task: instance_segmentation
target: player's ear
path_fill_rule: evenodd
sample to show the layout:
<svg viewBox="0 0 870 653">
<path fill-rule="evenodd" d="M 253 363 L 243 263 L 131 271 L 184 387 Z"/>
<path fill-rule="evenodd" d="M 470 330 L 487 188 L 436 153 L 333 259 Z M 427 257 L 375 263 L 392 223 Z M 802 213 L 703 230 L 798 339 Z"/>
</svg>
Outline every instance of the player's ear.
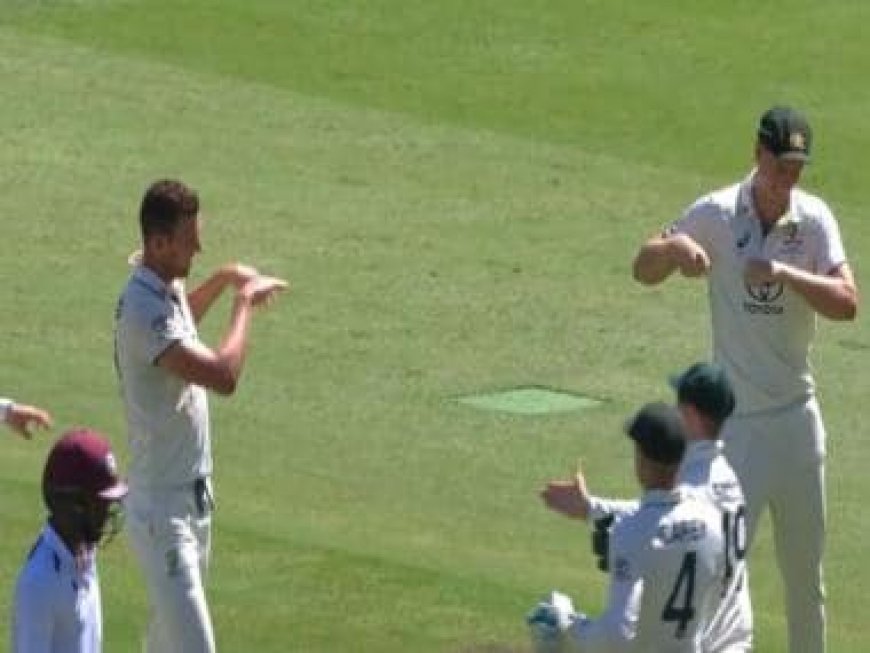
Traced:
<svg viewBox="0 0 870 653">
<path fill-rule="evenodd" d="M 146 243 L 146 247 L 153 252 L 158 253 L 163 251 L 169 245 L 169 236 L 164 233 L 156 233 L 151 235 Z"/>
<path fill-rule="evenodd" d="M 172 243 L 174 232 L 158 231 L 154 231 L 144 238 L 143 248 L 148 251 L 154 253 L 161 253 Z"/>
</svg>

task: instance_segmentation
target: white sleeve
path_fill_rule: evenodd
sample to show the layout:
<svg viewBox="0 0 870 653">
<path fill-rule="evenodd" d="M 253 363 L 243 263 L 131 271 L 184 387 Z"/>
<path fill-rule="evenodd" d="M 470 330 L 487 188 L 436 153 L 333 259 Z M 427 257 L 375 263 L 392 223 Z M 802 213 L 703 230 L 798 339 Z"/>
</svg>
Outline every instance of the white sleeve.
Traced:
<svg viewBox="0 0 870 653">
<path fill-rule="evenodd" d="M 611 515 L 618 519 L 620 519 L 637 511 L 640 505 L 638 501 L 631 501 L 610 499 L 594 496 L 590 497 L 590 506 L 589 511 L 590 519 L 596 521 Z"/>
<path fill-rule="evenodd" d="M 42 592 L 38 586 L 25 583 L 19 585 L 16 592 L 15 603 L 13 615 L 13 638 L 12 653 L 46 653 L 50 651 L 53 634 L 54 621 L 53 616 L 53 605 L 50 599 L 51 592 Z"/>
<path fill-rule="evenodd" d="M 173 344 L 186 338 L 186 331 L 184 317 L 181 307 L 177 304 L 156 300 L 146 302 L 130 314 L 130 335 L 134 338 L 137 356 L 142 356 L 149 364 L 153 364 L 160 355 Z"/>
<path fill-rule="evenodd" d="M 825 275 L 845 262 L 846 258 L 845 250 L 838 225 L 833 215 L 825 204 L 821 203 L 821 209 L 818 225 L 819 234 L 818 243 L 818 250 L 816 254 L 816 273 Z"/>
<path fill-rule="evenodd" d="M 677 233 L 682 233 L 688 235 L 705 249 L 709 255 L 713 242 L 714 217 L 720 213 L 718 207 L 709 195 L 699 199 L 686 209 L 681 217 L 666 228 L 663 235 L 669 235 Z"/>
<path fill-rule="evenodd" d="M 611 540 L 610 558 L 612 562 L 611 567 L 609 596 L 606 610 L 599 618 L 591 619 L 582 616 L 573 622 L 567 638 L 569 649 L 578 653 L 619 653 L 630 650 L 637 630 L 643 589 L 643 573 L 642 554 L 637 550 L 638 539 L 634 533 L 632 519 L 620 523 L 614 530 Z"/>
<path fill-rule="evenodd" d="M 14 402 L 10 399 L 0 397 L 0 421 L 5 423 L 7 418 L 9 409 L 10 409 Z"/>
</svg>

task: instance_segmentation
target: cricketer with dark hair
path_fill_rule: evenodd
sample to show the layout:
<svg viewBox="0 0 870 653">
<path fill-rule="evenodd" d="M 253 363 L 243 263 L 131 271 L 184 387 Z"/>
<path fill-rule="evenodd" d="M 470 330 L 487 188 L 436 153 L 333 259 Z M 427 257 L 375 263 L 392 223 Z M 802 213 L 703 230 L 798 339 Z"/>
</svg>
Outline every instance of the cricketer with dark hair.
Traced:
<svg viewBox="0 0 870 653">
<path fill-rule="evenodd" d="M 211 517 L 213 509 L 211 434 L 206 390 L 229 396 L 235 391 L 244 367 L 252 317 L 256 308 L 269 304 L 286 285 L 285 281 L 262 275 L 252 267 L 235 263 L 224 265 L 190 292 L 184 287 L 195 255 L 200 251 L 200 207 L 197 193 L 181 181 L 166 179 L 152 183 L 142 199 L 139 218 L 142 241 L 141 255 L 121 295 L 116 312 L 115 361 L 123 397 L 130 450 L 128 515 L 127 524 L 131 543 L 147 580 L 151 614 L 146 639 L 148 653 L 211 653 L 215 650 L 214 633 L 204 590 L 211 545 Z M 200 340 L 196 326 L 218 297 L 228 288 L 235 290 L 229 321 L 220 344 L 212 349 Z"/>
</svg>

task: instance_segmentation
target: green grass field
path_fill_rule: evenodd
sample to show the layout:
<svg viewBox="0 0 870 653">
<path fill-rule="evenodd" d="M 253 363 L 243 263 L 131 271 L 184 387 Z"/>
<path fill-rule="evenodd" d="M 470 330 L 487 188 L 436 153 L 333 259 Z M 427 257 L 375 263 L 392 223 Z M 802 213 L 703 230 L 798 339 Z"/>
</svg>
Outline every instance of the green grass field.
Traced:
<svg viewBox="0 0 870 653">
<path fill-rule="evenodd" d="M 708 335 L 703 287 L 683 280 L 646 290 L 630 281 L 629 263 L 638 244 L 703 191 L 737 180 L 749 168 L 756 116 L 775 101 L 804 107 L 816 130 L 816 156 L 803 185 L 826 196 L 839 218 L 860 286 L 870 284 L 864 264 L 870 233 L 863 228 L 869 102 L 864 31 L 870 8 L 864 1 L 719 2 L 552 0 L 369 0 L 364 3 L 292 0 L 0 1 L 0 221 L 3 241 L 0 391 L 51 408 L 61 429 L 84 423 L 109 433 L 124 461 L 124 433 L 111 356 L 112 314 L 137 238 L 136 210 L 144 186 L 159 176 L 179 176 L 201 190 L 207 221 L 195 279 L 226 260 L 239 259 L 291 280 L 293 291 L 256 321 L 246 375 L 235 398 L 212 400 L 218 505 L 209 599 L 222 652 L 489 652 L 526 649 L 525 612 L 544 591 L 558 586 L 593 613 L 602 605 L 605 586 L 588 553 L 586 530 L 545 512 L 535 493 L 547 478 L 569 474 L 580 455 L 593 487 L 605 493 L 634 494 L 629 450 L 620 433 L 624 418 L 643 401 L 670 398 L 665 376 L 706 354 Z M 814 356 L 829 433 L 828 649 L 836 653 L 866 651 L 870 636 L 864 606 L 870 571 L 863 563 L 870 453 L 863 416 L 870 331 L 863 317 L 853 324 L 821 324 Z M 0 460 L 4 536 L 0 540 L 0 612 L 7 615 L 14 576 L 43 518 L 37 485 L 50 435 L 28 443 L 5 435 Z M 146 615 L 144 585 L 124 539 L 106 549 L 101 559 L 107 652 L 136 651 Z M 558 387 L 605 400 L 587 411 L 532 417 L 480 411 L 455 401 L 461 395 L 527 384 Z M 759 653 L 784 651 L 784 612 L 766 524 L 750 561 Z M 222 335 L 227 304 L 220 304 L 203 325 L 210 343 Z"/>
</svg>

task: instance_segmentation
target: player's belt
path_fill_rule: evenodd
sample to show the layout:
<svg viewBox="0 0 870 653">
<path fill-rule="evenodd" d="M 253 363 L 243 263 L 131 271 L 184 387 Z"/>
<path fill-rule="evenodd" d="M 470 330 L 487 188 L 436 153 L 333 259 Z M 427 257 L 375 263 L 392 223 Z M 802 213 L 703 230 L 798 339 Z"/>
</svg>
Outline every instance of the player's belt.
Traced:
<svg viewBox="0 0 870 653">
<path fill-rule="evenodd" d="M 203 517 L 215 510 L 215 503 L 208 478 L 206 477 L 199 477 L 194 480 L 193 485 L 194 500 L 200 517 Z"/>
</svg>

